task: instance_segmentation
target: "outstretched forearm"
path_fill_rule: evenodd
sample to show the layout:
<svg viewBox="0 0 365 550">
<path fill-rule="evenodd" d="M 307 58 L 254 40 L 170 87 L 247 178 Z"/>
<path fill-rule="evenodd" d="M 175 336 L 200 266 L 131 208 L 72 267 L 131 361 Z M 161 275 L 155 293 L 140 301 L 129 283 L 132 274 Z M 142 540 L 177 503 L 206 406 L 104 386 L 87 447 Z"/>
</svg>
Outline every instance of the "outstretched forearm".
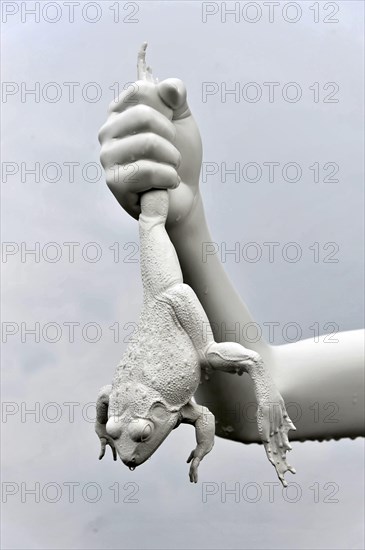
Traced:
<svg viewBox="0 0 365 550">
<path fill-rule="evenodd" d="M 273 375 L 287 404 L 292 403 L 287 407 L 298 430 L 291 439 L 325 439 L 364 436 L 364 338 L 365 334 L 363 330 L 336 333 L 336 342 L 327 341 L 326 336 L 319 337 L 319 342 L 309 338 L 295 343 L 274 347 Z"/>
</svg>

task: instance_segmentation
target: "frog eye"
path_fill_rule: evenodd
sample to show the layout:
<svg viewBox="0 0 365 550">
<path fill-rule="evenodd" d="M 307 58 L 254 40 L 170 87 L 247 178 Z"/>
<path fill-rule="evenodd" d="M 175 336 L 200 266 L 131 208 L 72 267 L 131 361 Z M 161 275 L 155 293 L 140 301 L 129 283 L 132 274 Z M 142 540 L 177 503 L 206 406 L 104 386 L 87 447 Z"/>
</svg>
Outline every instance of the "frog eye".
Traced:
<svg viewBox="0 0 365 550">
<path fill-rule="evenodd" d="M 151 422 L 147 420 L 139 418 L 140 419 L 135 419 L 131 421 L 128 427 L 128 431 L 131 438 L 133 440 L 136 442 L 143 442 L 147 441 L 152 434 L 153 430 L 153 427 Z"/>
<path fill-rule="evenodd" d="M 142 442 L 145 441 L 151 436 L 152 432 L 152 428 L 150 424 L 146 424 L 145 428 L 144 428 L 142 433 L 141 436 L 141 440 Z"/>
</svg>

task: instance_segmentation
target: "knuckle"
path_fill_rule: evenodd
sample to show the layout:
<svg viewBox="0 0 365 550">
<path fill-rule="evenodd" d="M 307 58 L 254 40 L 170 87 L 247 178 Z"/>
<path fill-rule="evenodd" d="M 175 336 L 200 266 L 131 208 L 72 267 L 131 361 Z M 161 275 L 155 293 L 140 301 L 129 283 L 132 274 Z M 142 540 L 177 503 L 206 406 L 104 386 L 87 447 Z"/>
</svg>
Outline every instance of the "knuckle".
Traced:
<svg viewBox="0 0 365 550">
<path fill-rule="evenodd" d="M 141 80 L 136 80 L 138 81 L 128 83 L 121 92 L 118 97 L 113 99 L 110 103 L 108 109 L 108 113 L 118 112 L 122 106 L 136 106 L 140 103 L 144 103 L 150 95 L 155 86 L 153 83 L 147 81 Z"/>
<path fill-rule="evenodd" d="M 168 121 L 168 128 L 171 134 L 171 138 L 170 139 L 173 144 L 176 140 L 177 134 L 177 129 L 175 125 L 170 121 Z"/>
<path fill-rule="evenodd" d="M 127 186 L 124 188 L 131 190 L 135 184 L 139 182 L 140 178 L 140 163 L 136 162 L 125 164 L 121 166 L 122 172 L 121 178 L 124 186 Z"/>
<path fill-rule="evenodd" d="M 102 165 L 105 168 L 107 166 L 109 157 L 109 153 L 106 147 L 104 146 L 103 145 L 100 151 L 100 161 Z"/>
<path fill-rule="evenodd" d="M 153 86 L 150 82 L 142 80 L 138 80 L 129 84 L 129 85 L 120 96 L 118 103 L 131 106 L 137 106 L 146 102 L 151 93 L 150 91 Z"/>
<path fill-rule="evenodd" d="M 111 168 L 106 171 L 106 182 L 109 189 L 113 190 L 114 188 L 118 183 L 118 173 L 115 169 Z"/>
<path fill-rule="evenodd" d="M 151 155 L 155 152 L 156 148 L 156 136 L 152 133 L 147 133 L 145 134 L 147 135 L 143 136 L 142 145 L 142 154 L 145 155 Z"/>
<path fill-rule="evenodd" d="M 152 183 L 155 181 L 157 174 L 157 167 L 152 163 L 150 163 L 144 167 L 143 173 L 143 177 L 151 183 Z"/>
<path fill-rule="evenodd" d="M 136 108 L 137 110 L 138 124 L 141 129 L 152 129 L 154 120 L 153 113 L 151 108 L 144 104 L 139 104 Z"/>
<path fill-rule="evenodd" d="M 117 109 L 118 104 L 118 100 L 114 98 L 109 104 L 108 107 L 108 111 L 107 109 L 108 115 L 109 115 L 116 111 Z"/>
<path fill-rule="evenodd" d="M 104 142 L 106 135 L 107 129 L 107 125 L 105 122 L 101 127 L 98 133 L 98 139 L 100 144 L 102 144 Z"/>
<path fill-rule="evenodd" d="M 177 160 L 176 162 L 177 168 L 180 167 L 182 160 L 182 156 L 180 152 L 181 151 L 176 150 L 177 152 Z"/>
<path fill-rule="evenodd" d="M 155 84 L 146 80 L 138 80 L 134 83 L 137 90 L 138 95 L 141 100 L 145 99 L 145 98 L 151 94 L 152 90 L 156 89 L 155 88 Z"/>
</svg>

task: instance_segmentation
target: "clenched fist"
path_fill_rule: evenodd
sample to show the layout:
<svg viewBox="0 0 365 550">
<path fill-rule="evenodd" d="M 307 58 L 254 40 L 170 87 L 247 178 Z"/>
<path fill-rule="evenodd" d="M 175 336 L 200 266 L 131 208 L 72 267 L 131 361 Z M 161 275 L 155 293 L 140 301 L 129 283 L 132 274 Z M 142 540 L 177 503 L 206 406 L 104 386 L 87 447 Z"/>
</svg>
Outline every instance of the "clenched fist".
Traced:
<svg viewBox="0 0 365 550">
<path fill-rule="evenodd" d="M 199 177 L 202 158 L 202 146 L 199 131 L 188 106 L 186 99 L 187 94 L 185 86 L 181 80 L 171 78 L 158 83 L 145 80 L 138 80 L 110 104 L 108 119 L 99 131 L 99 140 L 101 144 L 101 162 L 105 170 L 107 184 L 118 201 L 129 214 L 137 219 L 140 213 L 140 194 L 152 188 L 169 189 L 169 209 L 167 225 L 173 225 L 185 219 L 191 210 L 195 198 L 198 192 Z"/>
</svg>

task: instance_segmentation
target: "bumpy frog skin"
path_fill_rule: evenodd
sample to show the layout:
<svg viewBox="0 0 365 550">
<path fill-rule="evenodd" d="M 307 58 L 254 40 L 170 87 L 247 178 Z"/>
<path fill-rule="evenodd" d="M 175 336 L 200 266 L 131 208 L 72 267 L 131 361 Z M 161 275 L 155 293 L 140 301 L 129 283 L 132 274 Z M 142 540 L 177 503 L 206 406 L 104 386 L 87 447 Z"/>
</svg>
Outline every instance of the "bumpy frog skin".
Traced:
<svg viewBox="0 0 365 550">
<path fill-rule="evenodd" d="M 177 255 L 166 231 L 165 226 L 168 210 L 168 192 L 164 190 L 151 190 L 141 195 L 141 213 L 139 217 L 140 259 L 144 298 L 136 339 L 128 347 L 116 371 L 112 385 L 104 386 L 98 394 L 95 430 L 101 441 L 100 460 L 104 455 L 107 444 L 112 448 L 114 460 L 118 457 L 132 470 L 150 458 L 172 430 L 182 423 L 192 424 L 195 428 L 197 445 L 187 460 L 190 465 L 189 477 L 191 482 L 197 482 L 197 472 L 199 464 L 206 454 L 210 452 L 214 444 L 215 418 L 206 407 L 194 403 L 193 398 L 204 371 L 217 370 L 240 375 L 247 371 L 253 382 L 258 406 L 257 413 L 258 430 L 269 460 L 274 466 L 281 482 L 286 486 L 284 475 L 286 471 L 296 472 L 286 461 L 286 452 L 291 449 L 288 439 L 288 431 L 295 428 L 286 411 L 284 402 L 259 354 L 233 342 L 216 343 L 213 338 L 208 319 L 194 291 L 184 283 Z M 145 44 L 138 55 L 138 77 L 154 82 L 151 71 L 145 64 Z"/>
</svg>

